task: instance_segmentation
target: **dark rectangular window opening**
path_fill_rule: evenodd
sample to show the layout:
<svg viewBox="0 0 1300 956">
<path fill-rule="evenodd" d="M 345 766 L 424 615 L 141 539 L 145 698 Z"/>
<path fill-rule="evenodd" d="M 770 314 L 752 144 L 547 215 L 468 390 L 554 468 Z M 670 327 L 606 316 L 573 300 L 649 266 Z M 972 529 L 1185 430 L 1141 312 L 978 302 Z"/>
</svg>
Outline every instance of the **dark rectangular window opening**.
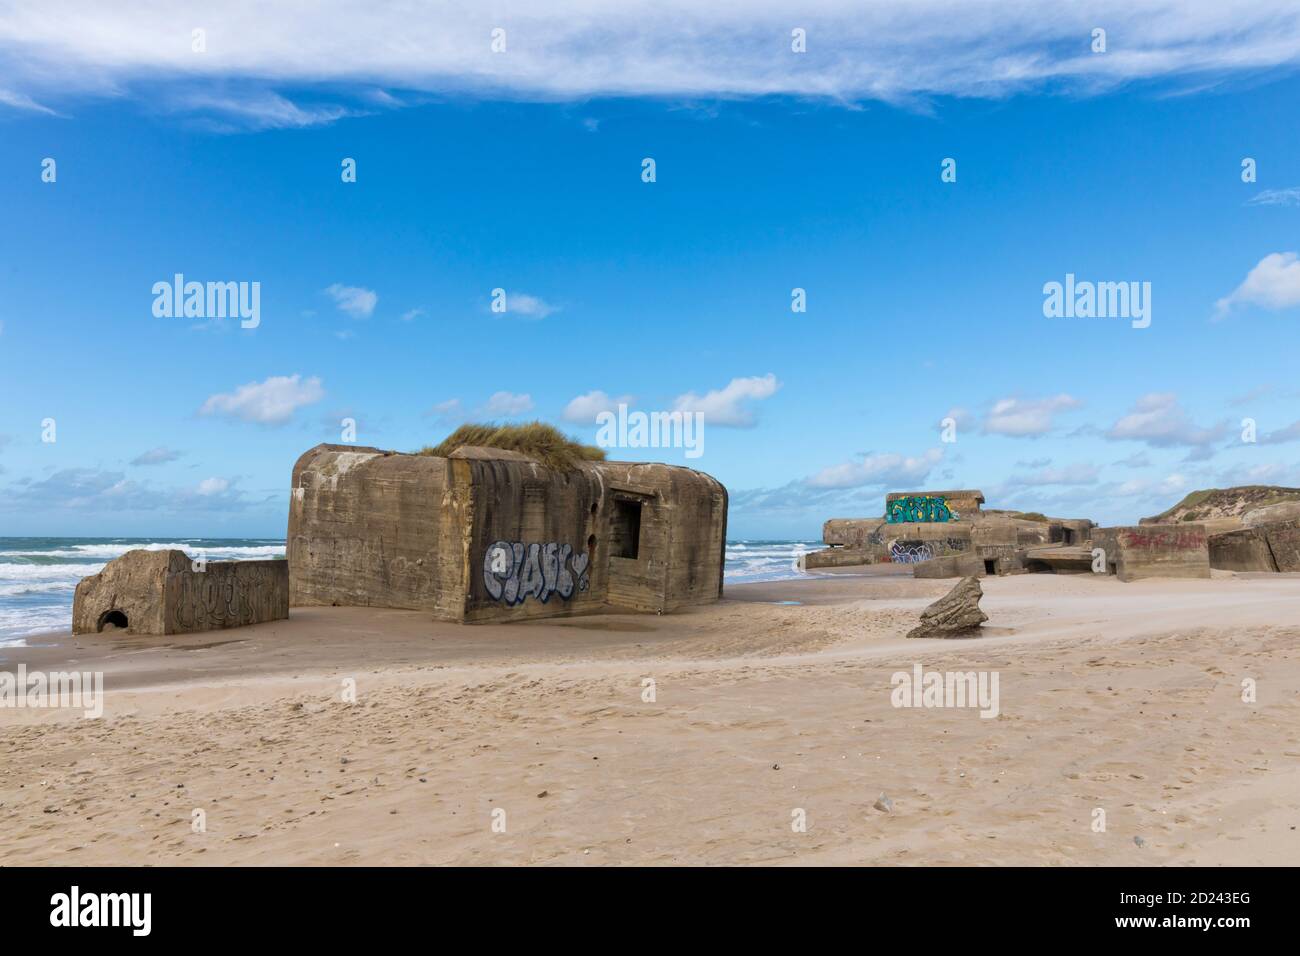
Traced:
<svg viewBox="0 0 1300 956">
<path fill-rule="evenodd" d="M 996 560 L 986 559 L 984 562 L 984 566 L 986 574 L 991 575 L 996 575 Z"/>
<path fill-rule="evenodd" d="M 1074 533 L 1071 529 L 1063 529 L 1063 543 L 1066 545 L 1074 545 Z"/>
<path fill-rule="evenodd" d="M 611 521 L 611 554 L 616 557 L 637 559 L 639 554 L 639 542 L 642 506 L 639 501 L 624 499 L 615 499 Z"/>
</svg>

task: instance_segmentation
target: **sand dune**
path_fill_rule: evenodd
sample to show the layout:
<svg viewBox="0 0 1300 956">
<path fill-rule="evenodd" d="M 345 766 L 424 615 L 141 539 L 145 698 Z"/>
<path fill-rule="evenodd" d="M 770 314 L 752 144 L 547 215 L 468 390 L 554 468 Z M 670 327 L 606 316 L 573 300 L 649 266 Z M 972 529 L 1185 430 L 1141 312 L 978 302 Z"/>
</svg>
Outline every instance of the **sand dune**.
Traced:
<svg viewBox="0 0 1300 956">
<path fill-rule="evenodd" d="M 1296 863 L 1300 856 L 1300 577 L 1216 575 L 1213 580 L 1118 583 L 1113 577 L 1032 575 L 985 581 L 986 636 L 961 642 L 904 640 L 919 611 L 952 584 L 887 574 L 831 575 L 796 582 L 732 587 L 723 603 L 669 616 L 616 614 L 506 626 L 439 625 L 414 612 L 341 608 L 296 608 L 289 622 L 176 638 L 54 636 L 32 647 L 4 652 L 2 668 L 103 670 L 108 694 L 103 720 L 86 720 L 69 711 L 0 710 L 0 864 L 1147 864 Z M 919 663 L 928 670 L 998 672 L 999 715 L 986 720 L 973 708 L 895 708 L 890 675 Z M 1242 679 L 1258 681 L 1258 702 L 1242 703 Z M 346 680 L 356 681 L 357 703 L 341 699 Z M 1092 829 L 1096 808 L 1106 811 L 1106 832 Z M 194 809 L 206 815 L 206 832 L 193 832 Z M 890 813 L 872 807 L 883 791 L 893 803 Z M 802 810 L 807 832 L 791 829 Z"/>
</svg>

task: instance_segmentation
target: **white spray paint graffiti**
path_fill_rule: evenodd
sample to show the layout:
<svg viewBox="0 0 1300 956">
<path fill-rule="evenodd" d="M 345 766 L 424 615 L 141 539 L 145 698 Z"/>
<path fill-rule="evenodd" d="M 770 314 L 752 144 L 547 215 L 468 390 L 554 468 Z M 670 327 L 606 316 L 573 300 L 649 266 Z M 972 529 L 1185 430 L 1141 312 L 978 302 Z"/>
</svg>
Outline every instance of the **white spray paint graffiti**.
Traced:
<svg viewBox="0 0 1300 956">
<path fill-rule="evenodd" d="M 486 550 L 483 565 L 483 578 L 486 589 L 493 599 L 504 601 L 508 605 L 518 605 L 531 596 L 545 604 L 554 593 L 567 600 L 577 591 L 585 591 L 589 586 L 588 572 L 590 558 L 587 552 L 574 553 L 570 545 L 551 542 L 546 544 L 496 541 Z"/>
</svg>

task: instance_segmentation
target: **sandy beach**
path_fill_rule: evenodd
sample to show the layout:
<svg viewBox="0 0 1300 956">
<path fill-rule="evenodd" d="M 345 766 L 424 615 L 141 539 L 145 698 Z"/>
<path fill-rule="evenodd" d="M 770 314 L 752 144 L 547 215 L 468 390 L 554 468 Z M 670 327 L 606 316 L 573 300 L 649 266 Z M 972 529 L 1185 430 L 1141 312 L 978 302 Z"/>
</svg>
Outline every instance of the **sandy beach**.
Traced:
<svg viewBox="0 0 1300 956">
<path fill-rule="evenodd" d="M 103 671 L 107 693 L 102 720 L 67 710 L 0 709 L 0 864 L 1288 864 L 1300 858 L 1300 576 L 1215 574 L 1214 580 L 1119 583 L 1113 577 L 1029 575 L 986 580 L 984 637 L 967 640 L 904 640 L 919 611 L 952 585 L 886 570 L 728 588 L 725 602 L 672 615 L 608 614 L 512 625 L 440 625 L 415 612 L 353 608 L 295 608 L 289 622 L 175 638 L 54 635 L 4 652 L 0 669 Z M 923 668 L 999 674 L 999 716 L 988 720 L 971 708 L 897 708 L 891 704 L 891 674 Z M 1257 680 L 1257 702 L 1241 701 L 1244 678 Z M 1094 832 L 1095 809 L 1106 811 L 1106 831 Z M 343 701 L 347 680 L 355 681 L 356 703 Z M 883 792 L 893 809 L 873 807 Z"/>
</svg>

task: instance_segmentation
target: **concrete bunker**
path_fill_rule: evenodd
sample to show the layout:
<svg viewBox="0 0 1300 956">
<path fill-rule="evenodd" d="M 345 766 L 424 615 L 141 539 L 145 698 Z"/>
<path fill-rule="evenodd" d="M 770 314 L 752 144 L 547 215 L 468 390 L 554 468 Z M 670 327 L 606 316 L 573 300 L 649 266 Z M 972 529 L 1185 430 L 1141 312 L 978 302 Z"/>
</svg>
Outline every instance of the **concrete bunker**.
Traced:
<svg viewBox="0 0 1300 956">
<path fill-rule="evenodd" d="M 288 618 L 289 574 L 284 560 L 197 562 L 181 550 L 131 550 L 78 583 L 73 601 L 73 633 L 81 634 L 123 631 L 135 634 L 162 635 L 197 632 L 280 620 Z"/>
<path fill-rule="evenodd" d="M 555 469 L 521 452 L 478 446 L 461 446 L 446 456 L 410 455 L 353 446 L 320 445 L 304 454 L 294 467 L 287 546 L 293 606 L 332 604 L 424 610 L 439 619 L 468 622 L 505 620 L 590 612 L 612 607 L 661 612 L 718 599 L 722 589 L 727 503 L 726 489 L 712 477 L 687 468 L 651 463 L 583 461 Z"/>
</svg>

